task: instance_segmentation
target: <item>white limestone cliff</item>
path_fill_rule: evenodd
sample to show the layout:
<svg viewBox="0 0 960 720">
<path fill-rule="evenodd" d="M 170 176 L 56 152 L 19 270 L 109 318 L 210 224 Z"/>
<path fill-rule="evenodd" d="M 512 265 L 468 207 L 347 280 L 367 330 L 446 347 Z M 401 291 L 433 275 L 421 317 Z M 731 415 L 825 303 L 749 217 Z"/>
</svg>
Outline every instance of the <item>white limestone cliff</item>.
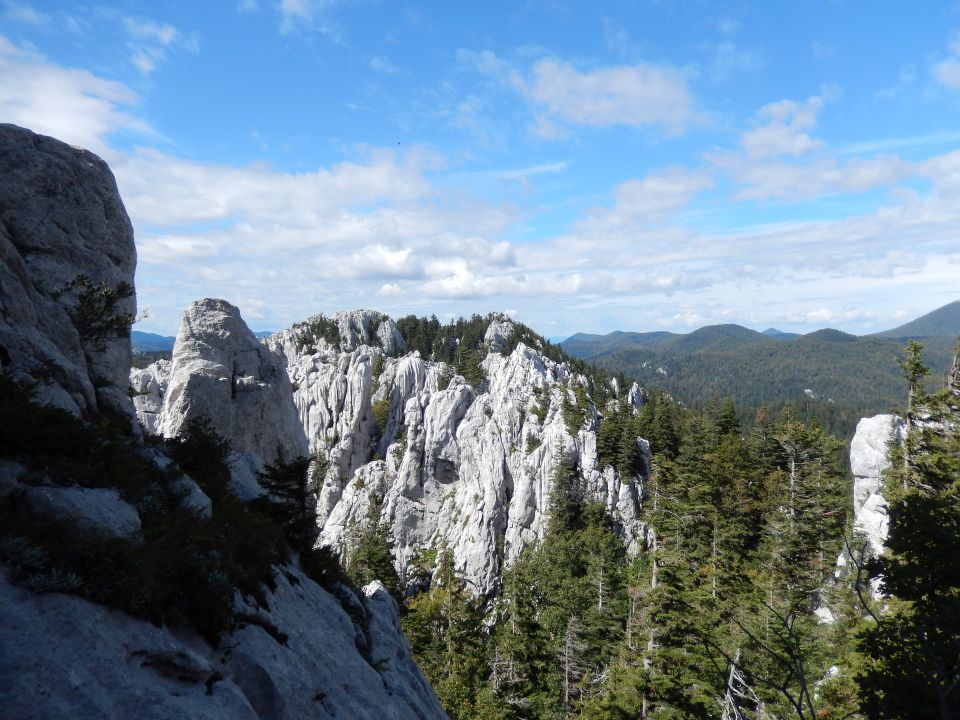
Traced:
<svg viewBox="0 0 960 720">
<path fill-rule="evenodd" d="M 586 381 L 521 342 L 507 357 L 500 354 L 514 327 L 507 319 L 494 319 L 484 338 L 489 351 L 482 365 L 487 379 L 477 391 L 443 363 L 424 360 L 416 352 L 397 357 L 388 356 L 401 345 L 369 346 L 343 331 L 342 317 L 362 317 L 366 310 L 334 316 L 341 333 L 339 348 L 327 341 L 316 342 L 306 322 L 263 340 L 267 346 L 286 357 L 298 413 L 312 451 L 328 458 L 329 465 L 320 489 L 317 511 L 321 542 L 346 552 L 352 528 L 365 522 L 371 492 L 383 500 L 383 517 L 393 530 L 396 566 L 402 572 L 422 549 L 451 548 L 456 569 L 477 593 L 496 591 L 502 569 L 544 534 L 552 474 L 565 457 L 578 463 L 587 498 L 603 502 L 618 524 L 630 549 L 637 548 L 644 530 L 639 520 L 640 478 L 619 478 L 611 468 L 601 468 L 596 448 L 597 410 L 591 406 L 582 409 L 587 421 L 571 435 L 561 412 L 565 392 L 575 402 L 569 387 Z M 384 336 L 397 337 L 395 325 L 376 314 Z M 638 403 L 637 388 L 630 388 L 629 398 Z"/>
<path fill-rule="evenodd" d="M 137 417 L 146 432 L 154 435 L 161 434 L 160 421 L 172 367 L 171 361 L 164 359 L 160 359 L 145 368 L 131 368 L 130 377 L 130 394 Z"/>
<path fill-rule="evenodd" d="M 177 437 L 191 420 L 207 419 L 217 433 L 230 442 L 235 455 L 231 470 L 235 488 L 241 497 L 248 499 L 260 494 L 255 474 L 267 463 L 290 460 L 307 453 L 307 442 L 292 401 L 292 391 L 282 357 L 276 355 L 258 341 L 243 321 L 237 308 L 223 300 L 205 299 L 193 302 L 185 311 L 174 347 L 159 420 L 153 419 L 160 434 L 166 437 Z M 151 421 L 146 412 L 140 412 L 145 425 Z"/>
<path fill-rule="evenodd" d="M 853 492 L 854 530 L 863 533 L 869 541 L 871 552 L 876 555 L 882 553 L 888 533 L 887 501 L 883 496 L 883 472 L 891 466 L 888 456 L 891 442 L 903 442 L 906 424 L 896 415 L 883 414 L 860 420 L 850 446 L 850 463 L 854 477 Z"/>
</svg>

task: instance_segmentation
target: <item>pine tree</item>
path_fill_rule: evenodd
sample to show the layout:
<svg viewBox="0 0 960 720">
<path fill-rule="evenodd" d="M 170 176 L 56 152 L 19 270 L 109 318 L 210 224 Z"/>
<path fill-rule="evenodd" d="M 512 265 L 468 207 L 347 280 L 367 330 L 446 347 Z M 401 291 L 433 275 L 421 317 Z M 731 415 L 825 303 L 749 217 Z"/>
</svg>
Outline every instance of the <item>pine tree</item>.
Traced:
<svg viewBox="0 0 960 720">
<path fill-rule="evenodd" d="M 487 659 L 486 637 L 489 631 L 484 627 L 482 608 L 468 593 L 462 580 L 454 570 L 452 552 L 445 547 L 440 553 L 430 590 L 410 600 L 402 624 L 413 648 L 418 663 L 437 694 L 438 698 L 452 720 L 464 720 L 481 717 L 493 720 L 504 716 L 505 708 L 495 699 L 489 681 L 490 670 Z"/>
<path fill-rule="evenodd" d="M 393 561 L 393 540 L 388 524 L 382 520 L 383 500 L 372 490 L 368 499 L 368 509 L 365 523 L 359 528 L 355 529 L 347 558 L 347 572 L 360 587 L 374 580 L 379 580 L 396 598 L 401 596 L 401 583 Z"/>
<path fill-rule="evenodd" d="M 883 592 L 888 596 L 889 611 L 880 615 L 860 639 L 860 648 L 867 662 L 858 680 L 868 718 L 935 718 L 946 720 L 960 717 L 960 346 L 946 388 L 933 396 L 926 396 L 921 383 L 928 371 L 922 360 L 920 345 L 914 342 L 907 346 L 907 359 L 901 363 L 909 387 L 908 432 L 905 447 L 892 449 L 893 465 L 888 484 L 890 522 L 886 553 L 874 564 L 874 575 L 881 579 Z"/>
</svg>

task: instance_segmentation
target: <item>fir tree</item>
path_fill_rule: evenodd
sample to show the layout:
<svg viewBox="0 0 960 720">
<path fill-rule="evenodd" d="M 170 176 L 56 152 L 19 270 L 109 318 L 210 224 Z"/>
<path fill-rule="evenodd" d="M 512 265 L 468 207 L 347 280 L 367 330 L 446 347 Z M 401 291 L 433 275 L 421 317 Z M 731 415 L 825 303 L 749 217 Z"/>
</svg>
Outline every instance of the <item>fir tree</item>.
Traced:
<svg viewBox="0 0 960 720">
<path fill-rule="evenodd" d="M 902 364 L 909 389 L 908 433 L 904 449 L 893 447 L 893 465 L 888 484 L 890 525 L 886 554 L 875 562 L 873 570 L 889 600 L 889 610 L 861 635 L 860 646 L 867 662 L 858 680 L 868 718 L 936 718 L 944 720 L 960 717 L 960 347 L 946 389 L 930 397 L 923 392 L 921 381 L 927 372 L 918 343 L 909 344 L 906 359 Z"/>
</svg>

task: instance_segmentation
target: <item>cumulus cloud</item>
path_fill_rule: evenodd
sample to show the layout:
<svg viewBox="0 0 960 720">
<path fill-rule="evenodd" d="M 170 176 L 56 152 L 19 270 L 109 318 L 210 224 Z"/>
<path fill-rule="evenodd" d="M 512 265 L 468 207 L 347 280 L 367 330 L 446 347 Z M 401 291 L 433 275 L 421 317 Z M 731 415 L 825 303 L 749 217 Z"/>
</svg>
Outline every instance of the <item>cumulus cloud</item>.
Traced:
<svg viewBox="0 0 960 720">
<path fill-rule="evenodd" d="M 763 306 L 767 317 L 794 317 L 796 323 L 871 323 L 853 310 L 867 306 L 822 299 L 838 283 L 875 293 L 890 288 L 900 297 L 923 295 L 931 286 L 952 288 L 960 271 L 960 150 L 913 164 L 888 155 L 834 154 L 813 135 L 823 100 L 785 101 L 764 107 L 731 150 L 718 151 L 705 168 L 668 167 L 620 182 L 608 189 L 606 202 L 582 212 L 563 232 L 526 234 L 531 211 L 487 199 L 489 186 L 575 170 L 562 160 L 460 175 L 439 155 L 420 148 L 355 150 L 346 160 L 293 173 L 262 164 L 238 166 L 191 161 L 152 146 L 123 152 L 110 144 L 115 132 L 139 132 L 144 143 L 153 140 L 148 124 L 136 115 L 137 96 L 130 88 L 84 71 L 62 68 L 0 37 L 0 74 L 11 81 L 0 85 L 0 116 L 93 149 L 109 159 L 135 227 L 140 261 L 137 282 L 142 304 L 150 309 L 152 330 L 172 331 L 185 304 L 199 296 L 222 296 L 237 303 L 263 326 L 281 327 L 315 312 L 376 303 L 386 312 L 457 314 L 508 306 L 518 308 L 532 325 L 554 336 L 567 329 L 596 329 L 596 311 L 602 307 L 610 328 L 635 329 L 746 318 Z M 734 202 L 774 197 L 787 200 L 834 192 L 896 186 L 902 178 L 921 178 L 923 189 L 887 196 L 877 208 L 835 219 L 729 228 L 724 233 L 706 231 L 692 222 L 732 181 Z M 537 73 L 521 76 L 491 54 L 475 58 L 524 92 L 535 92 Z M 549 93 L 533 104 L 558 126 L 589 124 L 591 118 L 549 104 Z M 159 25 L 141 28 L 153 42 L 177 41 Z M 560 71 L 594 81 L 593 75 L 551 60 Z M 616 117 L 608 108 L 596 117 Z"/>
<path fill-rule="evenodd" d="M 589 239 L 593 242 L 603 243 L 611 239 L 617 242 L 630 239 L 631 235 L 663 223 L 688 204 L 695 195 L 713 186 L 713 180 L 707 171 L 690 171 L 679 168 L 669 168 L 640 179 L 629 180 L 617 186 L 613 191 L 614 203 L 612 207 L 594 210 L 591 215 L 574 226 L 574 232 Z"/>
<path fill-rule="evenodd" d="M 580 72 L 569 63 L 546 59 L 533 66 L 531 76 L 523 86 L 525 95 L 549 114 L 572 124 L 594 126 L 625 125 L 661 125 L 675 132 L 680 132 L 695 120 L 693 100 L 688 88 L 685 75 L 676 68 L 645 63 Z"/>
<path fill-rule="evenodd" d="M 532 105 L 536 120 L 534 129 L 541 136 L 550 139 L 563 136 L 563 123 L 575 126 L 659 126 L 671 133 L 680 133 L 701 119 L 689 88 L 686 73 L 674 66 L 645 63 L 579 70 L 571 63 L 552 58 L 539 59 L 527 72 L 521 72 L 489 51 L 477 52 L 462 50 L 458 54 L 459 59 L 514 89 Z"/>
<path fill-rule="evenodd" d="M 109 152 L 108 139 L 112 134 L 123 131 L 152 134 L 150 126 L 133 112 L 138 101 L 137 95 L 126 85 L 99 77 L 87 71 L 56 66 L 34 52 L 18 47 L 0 34 L 0 74 L 5 80 L 0 86 L 0 114 L 5 121 L 28 127 L 34 130 L 101 153 Z"/>
<path fill-rule="evenodd" d="M 742 135 L 740 143 L 745 154 L 752 158 L 756 158 L 789 155 L 794 156 L 805 155 L 823 146 L 823 141 L 810 137 L 807 133 L 817 125 L 817 117 L 824 104 L 823 97 L 815 96 L 801 103 L 785 100 L 766 105 L 759 110 L 756 117 L 757 126 Z"/>
<path fill-rule="evenodd" d="M 765 105 L 754 116 L 752 126 L 740 135 L 738 150 L 715 150 L 704 155 L 709 163 L 721 171 L 735 183 L 734 200 L 803 200 L 831 194 L 863 192 L 878 187 L 891 186 L 914 173 L 914 166 L 892 154 L 879 154 L 869 157 L 855 156 L 840 160 L 839 155 L 855 155 L 850 149 L 838 151 L 830 148 L 820 139 L 810 134 L 816 127 L 819 115 L 825 104 L 825 95 L 818 95 L 803 101 L 783 100 Z M 887 147 L 880 143 L 875 149 Z"/>
</svg>

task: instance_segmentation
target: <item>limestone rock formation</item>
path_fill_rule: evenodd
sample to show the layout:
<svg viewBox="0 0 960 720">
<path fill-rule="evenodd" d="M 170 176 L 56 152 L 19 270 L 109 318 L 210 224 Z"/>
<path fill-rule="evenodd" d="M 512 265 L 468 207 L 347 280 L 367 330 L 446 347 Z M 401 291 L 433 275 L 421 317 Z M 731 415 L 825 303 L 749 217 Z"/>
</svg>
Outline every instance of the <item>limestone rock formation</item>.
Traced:
<svg viewBox="0 0 960 720">
<path fill-rule="evenodd" d="M 903 442 L 905 427 L 903 420 L 895 415 L 882 414 L 860 420 L 851 443 L 850 461 L 854 479 L 853 493 L 854 529 L 864 533 L 869 541 L 872 552 L 877 555 L 883 551 L 888 532 L 887 502 L 882 494 L 883 484 L 882 474 L 890 465 L 888 457 L 890 442 Z"/>
<path fill-rule="evenodd" d="M 342 332 L 340 347 L 315 338 L 321 327 L 308 321 L 263 340 L 267 346 L 286 357 L 296 406 L 312 451 L 330 460 L 320 491 L 317 511 L 322 541 L 342 551 L 348 550 L 351 528 L 364 524 L 371 492 L 382 498 L 384 518 L 392 527 L 398 569 L 404 570 L 422 549 L 448 546 L 453 552 L 455 567 L 478 594 L 495 591 L 503 568 L 543 535 L 552 475 L 564 458 L 578 463 L 588 497 L 604 503 L 620 527 L 628 546 L 635 548 L 645 531 L 638 519 L 641 478 L 621 478 L 599 463 L 596 442 L 598 412 L 592 405 L 576 409 L 583 421 L 578 428 L 568 428 L 561 406 L 577 401 L 571 388 L 587 381 L 520 342 L 509 356 L 500 355 L 514 327 L 506 319 L 495 319 L 486 330 L 485 344 L 489 351 L 481 366 L 486 378 L 478 391 L 444 363 L 423 360 L 416 352 L 391 358 L 391 348 L 359 344 Z M 389 321 L 389 336 L 395 337 L 393 322 Z M 634 387 L 629 397 L 640 399 Z"/>
<path fill-rule="evenodd" d="M 33 386 L 38 400 L 79 414 L 105 407 L 132 416 L 126 394 L 131 355 L 129 334 L 112 332 L 103 322 L 111 319 L 96 315 L 103 298 L 95 291 L 132 287 L 136 260 L 132 228 L 108 166 L 92 153 L 12 125 L 0 125 L 0 371 Z M 135 297 L 120 297 L 112 310 L 116 318 L 136 312 Z"/>
<path fill-rule="evenodd" d="M 144 430 L 150 434 L 160 434 L 160 420 L 172 366 L 170 360 L 160 359 L 145 368 L 132 368 L 130 372 L 130 394 L 137 417 Z"/>
<path fill-rule="evenodd" d="M 367 588 L 371 644 L 369 661 L 360 656 L 354 644 L 354 624 L 338 601 L 295 568 L 287 565 L 276 573 L 276 589 L 269 594 L 269 608 L 242 607 L 251 620 L 225 638 L 217 652 L 196 636 L 169 630 L 69 595 L 53 594 L 37 595 L 8 583 L 0 569 L 0 602 L 5 610 L 0 617 L 0 709 L 5 717 L 33 720 L 67 717 L 79 720 L 205 718 L 212 720 L 300 720 L 337 717 L 364 720 L 440 720 L 446 716 L 411 658 L 400 630 L 395 603 L 376 585 Z"/>
<path fill-rule="evenodd" d="M 205 299 L 195 302 L 185 311 L 175 345 L 163 398 L 163 410 L 159 421 L 150 419 L 146 411 L 139 412 L 145 426 L 152 421 L 164 437 L 177 437 L 190 420 L 206 418 L 217 433 L 229 441 L 236 455 L 232 468 L 234 483 L 239 495 L 248 499 L 260 494 L 255 476 L 265 463 L 290 460 L 307 452 L 307 442 L 292 401 L 292 391 L 282 358 L 260 343 L 245 324 L 237 308 L 223 300 Z"/>
</svg>

